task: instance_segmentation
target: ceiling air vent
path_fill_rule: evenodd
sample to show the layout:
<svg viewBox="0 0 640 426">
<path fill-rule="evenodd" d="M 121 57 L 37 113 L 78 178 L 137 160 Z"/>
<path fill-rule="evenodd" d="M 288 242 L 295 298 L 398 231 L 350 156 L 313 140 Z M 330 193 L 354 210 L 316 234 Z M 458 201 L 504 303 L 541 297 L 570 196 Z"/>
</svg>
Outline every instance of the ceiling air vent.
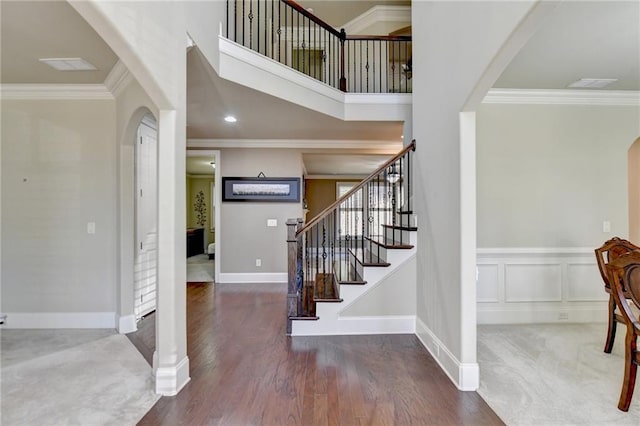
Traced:
<svg viewBox="0 0 640 426">
<path fill-rule="evenodd" d="M 574 88 L 591 88 L 596 89 L 603 88 L 617 81 L 619 79 L 599 78 L 583 78 L 571 84 L 567 87 Z"/>
<path fill-rule="evenodd" d="M 42 58 L 38 60 L 44 63 L 59 71 L 77 71 L 96 70 L 95 66 L 87 61 L 81 58 Z"/>
</svg>

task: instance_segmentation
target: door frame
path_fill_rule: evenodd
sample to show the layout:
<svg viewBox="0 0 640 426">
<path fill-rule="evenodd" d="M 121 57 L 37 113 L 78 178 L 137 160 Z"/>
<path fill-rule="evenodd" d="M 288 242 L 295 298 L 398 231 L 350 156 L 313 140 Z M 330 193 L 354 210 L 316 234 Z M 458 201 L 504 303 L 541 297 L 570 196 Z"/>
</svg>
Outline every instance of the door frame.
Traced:
<svg viewBox="0 0 640 426">
<path fill-rule="evenodd" d="M 221 196 L 221 179 L 218 178 L 222 176 L 221 169 L 221 150 L 205 150 L 195 149 L 187 147 L 186 156 L 189 157 L 211 157 L 215 159 L 214 188 L 214 200 L 213 204 L 215 207 L 214 211 L 215 245 L 214 268 L 214 282 L 219 283 L 219 279 L 222 248 L 222 240 L 219 233 L 220 228 Z"/>
</svg>

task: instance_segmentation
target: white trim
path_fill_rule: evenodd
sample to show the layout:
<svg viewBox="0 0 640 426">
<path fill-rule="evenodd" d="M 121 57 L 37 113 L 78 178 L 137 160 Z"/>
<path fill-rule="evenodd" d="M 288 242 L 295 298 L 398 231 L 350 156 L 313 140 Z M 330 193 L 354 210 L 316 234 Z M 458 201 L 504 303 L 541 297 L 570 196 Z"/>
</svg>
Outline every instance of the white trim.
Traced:
<svg viewBox="0 0 640 426">
<path fill-rule="evenodd" d="M 355 174 L 351 175 L 347 174 L 334 174 L 336 175 L 328 174 L 317 174 L 313 175 L 304 175 L 305 180 L 311 180 L 318 179 L 323 180 L 327 179 L 331 180 L 335 179 L 336 180 L 363 180 L 369 176 L 367 175 L 363 175 Z"/>
<path fill-rule="evenodd" d="M 6 312 L 7 318 L 3 327 L 6 329 L 48 329 L 71 328 L 75 329 L 84 328 L 95 328 L 116 329 L 116 316 L 115 312 L 82 312 L 50 313 L 45 312 L 41 313 L 24 313 Z"/>
<path fill-rule="evenodd" d="M 514 309 L 504 309 L 500 307 L 484 307 L 477 312 L 478 324 L 521 324 L 544 323 L 582 323 L 605 322 L 608 314 L 608 306 L 606 301 L 602 301 L 590 306 L 562 306 L 550 307 L 547 305 L 542 307 L 528 306 L 528 309 L 521 309 L 519 306 Z M 559 320 L 561 314 L 567 319 Z"/>
<path fill-rule="evenodd" d="M 343 27 L 347 34 L 356 34 L 373 25 L 379 22 L 404 22 L 411 23 L 411 6 L 393 6 L 377 5 L 343 25 Z"/>
<path fill-rule="evenodd" d="M 287 273 L 283 272 L 284 273 L 219 273 L 219 278 L 215 281 L 218 283 L 286 283 L 288 278 Z"/>
<path fill-rule="evenodd" d="M 0 87 L 0 92 L 2 100 L 113 100 L 114 96 L 104 84 L 2 84 Z"/>
<path fill-rule="evenodd" d="M 360 335 L 383 334 L 415 334 L 416 317 L 412 315 L 401 316 L 356 316 L 352 317 L 346 316 L 339 317 L 335 322 L 312 321 L 294 321 L 293 326 L 295 330 L 291 335 L 300 336 L 343 335 Z"/>
<path fill-rule="evenodd" d="M 135 315 L 131 314 L 131 315 L 120 316 L 118 319 L 118 324 L 117 329 L 120 334 L 126 334 L 131 333 L 137 331 L 137 325 Z"/>
<path fill-rule="evenodd" d="M 594 249 L 589 247 L 535 247 L 531 248 L 519 247 L 509 247 L 505 248 L 477 248 L 477 255 L 506 255 L 553 254 L 594 254 Z"/>
<path fill-rule="evenodd" d="M 482 101 L 485 104 L 534 104 L 551 105 L 555 104 L 560 105 L 590 105 L 613 106 L 640 106 L 640 91 L 587 90 L 554 89 L 490 89 Z"/>
<path fill-rule="evenodd" d="M 412 93 L 344 93 L 344 104 L 360 105 L 362 104 L 381 105 L 412 105 Z"/>
<path fill-rule="evenodd" d="M 252 149 L 261 148 L 285 148 L 308 149 L 362 149 L 368 152 L 380 151 L 382 153 L 397 153 L 402 147 L 402 141 L 349 140 L 312 140 L 270 139 L 187 139 L 187 149 L 222 148 L 248 148 Z"/>
<path fill-rule="evenodd" d="M 168 367 L 160 367 L 156 368 L 154 373 L 155 377 L 155 392 L 164 396 L 173 396 L 179 393 L 182 388 L 190 381 L 189 370 L 189 360 L 186 355 L 179 363 L 174 366 Z"/>
<path fill-rule="evenodd" d="M 104 84 L 107 89 L 112 93 L 114 97 L 118 96 L 120 93 L 134 79 L 124 64 L 119 60 L 118 60 L 109 73 L 105 79 Z"/>
<path fill-rule="evenodd" d="M 479 386 L 479 367 L 477 363 L 462 363 L 457 359 L 431 330 L 424 324 L 420 318 L 416 318 L 416 335 L 423 345 L 459 390 L 466 391 L 476 391 Z"/>
</svg>

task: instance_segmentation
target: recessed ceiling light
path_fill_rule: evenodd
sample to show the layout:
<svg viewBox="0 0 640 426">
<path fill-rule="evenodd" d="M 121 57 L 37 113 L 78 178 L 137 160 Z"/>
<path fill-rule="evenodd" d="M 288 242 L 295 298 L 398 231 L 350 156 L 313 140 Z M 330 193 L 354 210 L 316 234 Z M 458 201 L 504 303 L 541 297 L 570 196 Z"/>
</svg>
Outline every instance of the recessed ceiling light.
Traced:
<svg viewBox="0 0 640 426">
<path fill-rule="evenodd" d="M 583 78 L 571 84 L 567 87 L 576 88 L 602 88 L 611 84 L 617 81 L 619 79 L 603 78 Z"/>
<path fill-rule="evenodd" d="M 92 64 L 85 60 L 81 58 L 42 58 L 38 60 L 44 63 L 59 71 L 77 71 L 96 70 L 97 68 Z"/>
<path fill-rule="evenodd" d="M 237 120 L 234 116 L 228 115 L 224 117 L 224 119 L 226 122 L 233 123 L 237 122 Z"/>
</svg>

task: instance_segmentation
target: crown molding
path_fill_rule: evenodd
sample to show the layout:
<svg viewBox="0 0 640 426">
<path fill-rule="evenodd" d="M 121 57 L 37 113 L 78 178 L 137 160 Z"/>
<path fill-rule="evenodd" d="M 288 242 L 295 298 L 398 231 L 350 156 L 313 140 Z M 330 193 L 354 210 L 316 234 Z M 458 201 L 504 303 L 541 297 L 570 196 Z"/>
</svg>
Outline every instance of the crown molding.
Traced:
<svg viewBox="0 0 640 426">
<path fill-rule="evenodd" d="M 640 91 L 585 90 L 551 89 L 490 89 L 482 102 L 485 104 L 530 104 L 553 105 L 588 105 L 611 106 L 640 106 Z"/>
<path fill-rule="evenodd" d="M 4 100 L 113 100 L 114 97 L 108 88 L 103 84 L 2 84 L 0 87 L 0 97 Z"/>
<path fill-rule="evenodd" d="M 347 34 L 355 34 L 378 22 L 411 22 L 411 6 L 393 6 L 377 5 L 345 24 L 343 26 Z"/>
<path fill-rule="evenodd" d="M 393 153 L 397 153 L 402 147 L 402 141 L 351 140 L 312 140 L 290 139 L 187 139 L 187 149 L 241 148 L 258 149 L 256 148 L 271 149 L 277 148 L 298 149 L 365 149 L 368 151 L 380 151 Z"/>
<path fill-rule="evenodd" d="M 133 81 L 133 77 L 124 64 L 119 60 L 118 60 L 109 73 L 104 82 L 104 84 L 114 97 L 117 97 L 124 88 L 132 81 Z"/>
</svg>

